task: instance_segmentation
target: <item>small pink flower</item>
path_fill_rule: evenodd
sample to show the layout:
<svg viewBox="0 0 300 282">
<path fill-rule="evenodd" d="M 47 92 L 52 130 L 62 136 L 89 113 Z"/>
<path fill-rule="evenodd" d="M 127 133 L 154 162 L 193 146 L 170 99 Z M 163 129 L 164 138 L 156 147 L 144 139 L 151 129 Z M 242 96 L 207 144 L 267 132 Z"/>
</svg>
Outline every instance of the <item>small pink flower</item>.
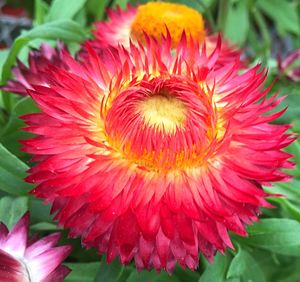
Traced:
<svg viewBox="0 0 300 282">
<path fill-rule="evenodd" d="M 70 269 L 65 266 L 60 265 L 63 260 L 68 256 L 71 251 L 71 246 L 65 246 L 55 247 L 60 237 L 60 233 L 54 233 L 37 241 L 31 242 L 28 239 L 29 213 L 26 213 L 16 224 L 10 232 L 3 223 L 0 223 L 0 281 L 5 282 L 23 282 L 27 281 L 34 282 L 48 282 L 53 281 L 58 282 L 63 280 L 66 275 L 70 272 Z"/>
<path fill-rule="evenodd" d="M 291 80 L 296 82 L 300 82 L 300 67 L 299 63 L 298 66 L 295 66 L 295 62 L 299 60 L 300 60 L 300 49 L 297 49 L 288 55 L 283 61 L 279 55 L 278 62 L 279 73 L 287 77 Z"/>
</svg>

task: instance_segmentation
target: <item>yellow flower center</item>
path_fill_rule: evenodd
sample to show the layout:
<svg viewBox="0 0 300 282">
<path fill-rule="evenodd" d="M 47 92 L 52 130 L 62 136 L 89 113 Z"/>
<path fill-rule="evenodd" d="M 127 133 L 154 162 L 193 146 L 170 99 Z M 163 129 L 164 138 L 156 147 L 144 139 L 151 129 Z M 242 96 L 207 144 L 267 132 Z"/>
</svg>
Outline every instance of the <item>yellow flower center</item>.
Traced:
<svg viewBox="0 0 300 282">
<path fill-rule="evenodd" d="M 166 35 L 166 26 L 170 33 L 172 38 L 172 47 L 176 47 L 180 40 L 183 31 L 185 31 L 188 39 L 191 37 L 197 41 L 203 41 L 205 36 L 204 23 L 202 15 L 195 10 L 184 5 L 180 4 L 157 2 L 150 2 L 139 6 L 135 19 L 132 24 L 131 29 L 131 36 L 133 39 L 143 41 L 144 39 L 144 33 L 159 40 L 161 39 L 162 35 Z"/>
<path fill-rule="evenodd" d="M 151 126 L 156 127 L 161 130 L 164 129 L 166 133 L 174 133 L 176 130 L 176 128 L 182 127 L 186 118 L 186 113 L 187 109 L 183 103 L 174 97 L 162 94 L 158 94 L 160 95 L 155 95 L 145 100 L 140 103 L 139 107 L 143 116 L 143 118 L 147 124 Z"/>
</svg>

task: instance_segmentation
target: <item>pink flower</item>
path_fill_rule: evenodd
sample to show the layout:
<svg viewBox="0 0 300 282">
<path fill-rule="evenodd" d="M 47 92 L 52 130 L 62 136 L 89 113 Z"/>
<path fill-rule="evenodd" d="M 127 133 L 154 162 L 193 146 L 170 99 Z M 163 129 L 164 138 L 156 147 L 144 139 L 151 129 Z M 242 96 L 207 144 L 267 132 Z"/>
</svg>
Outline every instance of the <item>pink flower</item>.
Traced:
<svg viewBox="0 0 300 282">
<path fill-rule="evenodd" d="M 71 251 L 71 246 L 65 246 L 55 247 L 60 237 L 60 233 L 54 233 L 37 241 L 30 243 L 28 239 L 29 213 L 26 213 L 16 224 L 10 232 L 5 225 L 1 223 L 0 226 L 0 282 L 23 282 L 27 281 L 34 282 L 48 282 L 53 281 L 58 282 L 63 280 L 64 278 L 71 271 L 66 267 L 59 264 L 68 256 Z"/>
<path fill-rule="evenodd" d="M 290 80 L 297 82 L 300 82 L 300 67 L 299 63 L 298 66 L 295 66 L 295 62 L 298 61 L 300 61 L 300 49 L 298 49 L 289 54 L 283 61 L 280 56 L 278 59 L 278 66 L 280 74 L 283 75 L 287 76 Z"/>
</svg>

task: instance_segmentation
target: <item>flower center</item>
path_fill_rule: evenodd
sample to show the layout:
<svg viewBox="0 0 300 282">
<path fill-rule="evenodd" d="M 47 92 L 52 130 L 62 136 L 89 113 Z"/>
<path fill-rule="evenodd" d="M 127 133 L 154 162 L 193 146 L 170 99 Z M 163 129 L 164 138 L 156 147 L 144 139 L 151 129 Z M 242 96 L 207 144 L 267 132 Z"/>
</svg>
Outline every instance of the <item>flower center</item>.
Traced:
<svg viewBox="0 0 300 282">
<path fill-rule="evenodd" d="M 163 130 L 167 133 L 175 133 L 176 128 L 182 127 L 185 121 L 186 117 L 186 106 L 179 100 L 169 95 L 162 93 L 158 94 L 148 98 L 140 102 L 139 106 L 138 106 L 143 117 L 145 122 L 149 125 L 158 128 L 159 130 Z"/>
<path fill-rule="evenodd" d="M 167 173 L 171 170 L 184 169 L 201 165 L 210 153 L 208 149 L 215 135 L 214 125 L 216 122 L 213 115 L 210 110 L 212 106 L 206 95 L 196 83 L 181 80 L 177 78 L 170 78 L 165 80 L 161 78 L 155 78 L 149 81 L 141 81 L 138 87 L 130 87 L 119 94 L 114 100 L 107 114 L 105 122 L 105 129 L 108 143 L 118 155 L 120 157 L 133 165 L 148 171 L 163 171 Z"/>
<path fill-rule="evenodd" d="M 204 23 L 202 15 L 195 10 L 184 5 L 180 4 L 157 2 L 151 2 L 139 6 L 136 16 L 131 26 L 131 37 L 136 40 L 144 41 L 144 33 L 159 40 L 161 39 L 162 35 L 166 36 L 166 26 L 169 31 L 172 39 L 172 47 L 176 47 L 180 41 L 181 36 L 183 31 L 185 31 L 188 39 L 191 37 L 197 41 L 203 41 L 205 36 Z"/>
</svg>

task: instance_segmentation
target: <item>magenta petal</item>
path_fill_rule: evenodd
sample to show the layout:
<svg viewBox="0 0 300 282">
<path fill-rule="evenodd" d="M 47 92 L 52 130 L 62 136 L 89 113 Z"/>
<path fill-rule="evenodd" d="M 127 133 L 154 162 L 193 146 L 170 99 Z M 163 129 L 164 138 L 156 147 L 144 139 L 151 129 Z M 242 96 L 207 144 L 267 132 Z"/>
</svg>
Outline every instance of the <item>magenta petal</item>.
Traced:
<svg viewBox="0 0 300 282">
<path fill-rule="evenodd" d="M 6 238 L 9 231 L 8 230 L 6 226 L 2 223 L 0 223 L 0 249 L 4 241 L 5 243 L 6 239 Z"/>
<path fill-rule="evenodd" d="M 9 254 L 0 249 L 0 281 L 7 282 L 14 282 L 27 281 L 29 280 L 25 279 L 26 275 L 28 278 L 26 271 L 21 263 L 12 256 Z"/>
<path fill-rule="evenodd" d="M 27 248 L 24 257 L 28 260 L 32 259 L 37 256 L 56 245 L 60 237 L 60 233 L 54 233 L 50 235 L 35 242 L 30 246 Z"/>
<path fill-rule="evenodd" d="M 9 233 L 5 242 L 3 242 L 2 249 L 7 252 L 14 256 L 19 257 L 23 257 L 25 252 L 27 241 L 28 234 L 29 218 L 29 213 L 27 212 L 16 224 L 13 228 Z"/>
<path fill-rule="evenodd" d="M 68 256 L 71 251 L 71 247 L 69 246 L 62 246 L 60 247 L 52 248 L 37 256 L 33 259 L 29 261 L 27 265 L 32 275 L 32 277 L 37 277 L 42 280 L 46 277 L 59 266 L 60 263 Z"/>
<path fill-rule="evenodd" d="M 297 68 L 291 71 L 287 74 L 290 79 L 296 82 L 300 82 L 300 67 L 298 68 Z"/>
<path fill-rule="evenodd" d="M 54 282 L 52 281 L 58 282 L 63 281 L 63 280 L 71 271 L 71 269 L 65 266 L 60 266 L 57 268 L 49 275 L 44 279 L 43 280 L 42 282 Z"/>
<path fill-rule="evenodd" d="M 285 69 L 288 67 L 298 59 L 300 58 L 300 49 L 299 49 L 295 51 L 290 54 L 286 59 L 282 61 L 281 66 L 284 70 Z"/>
</svg>

